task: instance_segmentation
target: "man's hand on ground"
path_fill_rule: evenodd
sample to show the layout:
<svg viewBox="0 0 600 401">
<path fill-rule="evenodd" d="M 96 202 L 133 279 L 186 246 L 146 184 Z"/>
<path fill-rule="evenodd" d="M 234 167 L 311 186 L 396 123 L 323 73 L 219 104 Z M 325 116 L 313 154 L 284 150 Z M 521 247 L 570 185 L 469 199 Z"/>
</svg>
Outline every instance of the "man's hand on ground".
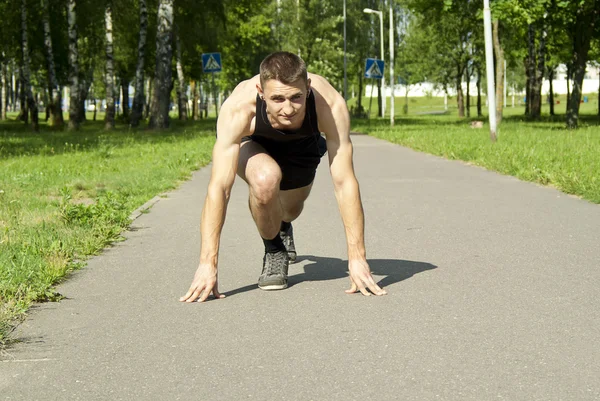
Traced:
<svg viewBox="0 0 600 401">
<path fill-rule="evenodd" d="M 197 300 L 199 302 L 204 302 L 212 292 L 215 299 L 220 299 L 225 297 L 225 295 L 219 293 L 217 279 L 217 271 L 216 267 L 208 264 L 200 264 L 196 272 L 191 285 L 187 293 L 179 299 L 182 302 L 193 302 Z"/>
<path fill-rule="evenodd" d="M 349 260 L 349 271 L 351 284 L 351 288 L 345 291 L 347 294 L 355 293 L 359 291 L 366 296 L 370 296 L 371 294 L 378 295 L 385 295 L 388 293 L 378 286 L 373 279 L 368 263 L 364 260 Z M 371 292 L 367 291 L 368 288 Z"/>
</svg>

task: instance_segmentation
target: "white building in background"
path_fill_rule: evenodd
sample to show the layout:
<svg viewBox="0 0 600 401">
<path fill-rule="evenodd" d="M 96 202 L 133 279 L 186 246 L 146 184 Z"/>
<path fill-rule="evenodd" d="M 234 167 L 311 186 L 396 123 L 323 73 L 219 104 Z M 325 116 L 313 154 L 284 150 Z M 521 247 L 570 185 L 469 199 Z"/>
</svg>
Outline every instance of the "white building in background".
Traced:
<svg viewBox="0 0 600 401">
<path fill-rule="evenodd" d="M 587 94 L 596 94 L 600 85 L 600 65 L 596 66 L 588 64 L 582 86 L 582 93 Z M 408 97 L 421 97 L 428 96 L 443 97 L 445 94 L 443 90 L 431 83 L 426 82 L 418 84 L 409 85 Z M 554 94 L 565 95 L 567 94 L 566 66 L 561 64 L 556 70 L 553 82 L 553 90 Z M 372 86 L 371 84 L 365 86 L 365 97 L 378 96 L 378 89 L 376 84 Z M 398 84 L 395 87 L 395 97 L 401 97 L 405 96 L 407 86 Z M 477 92 L 476 81 L 471 81 L 469 87 L 471 96 L 476 96 Z M 549 80 L 545 79 L 542 86 L 542 94 L 546 96 L 549 92 Z M 456 90 L 452 87 L 448 89 L 448 93 L 451 97 L 456 95 Z M 391 94 L 391 88 L 387 87 L 384 93 L 388 98 Z M 467 83 L 463 82 L 463 94 L 466 94 Z M 508 95 L 512 95 L 512 89 L 509 84 L 507 90 Z M 571 91 L 573 86 L 572 79 L 569 84 Z M 519 95 L 524 95 L 524 91 L 515 93 Z M 486 88 L 482 83 L 482 94 Z"/>
</svg>

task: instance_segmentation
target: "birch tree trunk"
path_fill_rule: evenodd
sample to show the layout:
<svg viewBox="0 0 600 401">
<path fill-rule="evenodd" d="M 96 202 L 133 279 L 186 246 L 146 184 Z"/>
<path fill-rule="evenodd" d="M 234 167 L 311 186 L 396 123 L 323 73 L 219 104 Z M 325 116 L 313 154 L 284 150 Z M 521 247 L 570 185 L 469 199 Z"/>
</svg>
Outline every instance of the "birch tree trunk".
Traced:
<svg viewBox="0 0 600 401">
<path fill-rule="evenodd" d="M 6 120 L 7 118 L 6 112 L 8 104 L 7 87 L 7 71 L 6 64 L 2 63 L 0 67 L 1 90 L 0 105 L 0 120 Z"/>
<path fill-rule="evenodd" d="M 152 78 L 148 78 L 146 81 L 146 91 L 145 91 L 147 95 L 145 98 L 144 110 L 144 114 L 143 116 L 144 118 L 148 118 L 150 113 L 150 109 L 151 103 L 153 96 L 153 84 L 154 80 Z"/>
<path fill-rule="evenodd" d="M 528 52 L 526 72 L 527 73 L 528 89 L 527 87 L 528 92 L 526 96 L 528 115 L 536 119 L 535 101 L 536 99 L 535 87 L 536 83 L 536 69 L 537 61 L 535 49 L 535 29 L 532 23 L 528 25 Z"/>
<path fill-rule="evenodd" d="M 503 104 L 504 82 L 504 51 L 500 43 L 499 36 L 499 22 L 497 19 L 493 21 L 492 28 L 494 51 L 496 58 L 495 72 L 496 98 L 496 116 L 497 124 L 500 124 L 503 116 Z"/>
<path fill-rule="evenodd" d="M 105 125 L 105 129 L 109 130 L 115 128 L 115 101 L 114 78 L 114 65 L 113 42 L 113 37 L 112 33 L 113 29 L 112 14 L 112 2 L 110 1 L 106 4 L 105 13 L 106 56 L 106 72 L 105 76 L 106 94 L 106 104 Z"/>
<path fill-rule="evenodd" d="M 41 5 L 43 14 L 44 39 L 44 43 L 46 51 L 46 56 L 48 75 L 48 84 L 50 99 L 48 106 L 50 113 L 49 126 L 58 127 L 62 127 L 64 123 L 62 112 L 62 102 L 61 91 L 56 76 L 53 49 L 51 37 L 50 22 L 48 4 L 48 0 L 41 0 Z"/>
<path fill-rule="evenodd" d="M 196 81 L 191 81 L 191 92 L 193 101 L 192 108 L 191 113 L 192 111 L 192 119 L 194 120 L 198 120 L 198 94 L 197 85 Z"/>
<path fill-rule="evenodd" d="M 171 87 L 172 36 L 173 22 L 173 0 L 160 0 L 159 5 L 156 44 L 156 62 L 154 88 L 154 92 L 151 109 L 151 114 L 149 124 L 150 128 L 167 128 L 169 124 L 170 93 Z"/>
<path fill-rule="evenodd" d="M 135 91 L 130 122 L 130 125 L 134 127 L 138 126 L 143 114 L 145 101 L 144 92 L 144 60 L 145 56 L 147 35 L 148 17 L 146 2 L 146 0 L 139 0 L 140 14 L 140 33 L 138 45 L 138 57 L 136 69 L 135 87 Z M 148 95 L 148 90 L 146 90 L 146 95 Z"/>
<path fill-rule="evenodd" d="M 188 117 L 187 114 L 187 96 L 186 91 L 187 87 L 183 71 L 182 60 L 182 54 L 181 43 L 178 32 L 176 35 L 176 57 L 177 59 L 176 64 L 178 80 L 178 87 L 177 91 L 178 99 L 178 108 L 179 120 L 186 121 Z"/>
<path fill-rule="evenodd" d="M 23 91 L 27 101 L 27 105 L 31 115 L 31 120 L 34 131 L 39 131 L 38 114 L 38 108 L 32 93 L 30 81 L 30 60 L 28 42 L 27 12 L 26 0 L 22 0 L 21 5 L 21 17 L 22 39 L 23 67 Z M 25 118 L 27 123 L 27 111 L 25 111 Z"/>
<path fill-rule="evenodd" d="M 68 59 L 69 57 L 69 88 L 70 92 L 69 117 L 68 130 L 78 130 L 80 124 L 78 112 L 79 98 L 80 93 L 79 88 L 79 80 L 78 76 L 79 72 L 78 57 L 77 35 L 76 14 L 76 0 L 68 0 L 67 5 L 68 33 L 69 51 Z"/>
</svg>

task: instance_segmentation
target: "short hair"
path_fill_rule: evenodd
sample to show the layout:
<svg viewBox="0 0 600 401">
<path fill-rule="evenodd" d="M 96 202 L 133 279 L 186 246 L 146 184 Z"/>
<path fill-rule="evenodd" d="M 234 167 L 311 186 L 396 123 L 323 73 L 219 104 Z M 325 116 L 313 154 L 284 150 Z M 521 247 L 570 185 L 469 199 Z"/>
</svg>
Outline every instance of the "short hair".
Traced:
<svg viewBox="0 0 600 401">
<path fill-rule="evenodd" d="M 260 64 L 260 82 L 263 88 L 267 80 L 274 79 L 283 83 L 284 84 L 290 84 L 302 78 L 306 84 L 308 81 L 308 76 L 305 62 L 298 56 L 292 53 L 282 51 L 280 52 L 275 52 L 267 56 Z"/>
</svg>

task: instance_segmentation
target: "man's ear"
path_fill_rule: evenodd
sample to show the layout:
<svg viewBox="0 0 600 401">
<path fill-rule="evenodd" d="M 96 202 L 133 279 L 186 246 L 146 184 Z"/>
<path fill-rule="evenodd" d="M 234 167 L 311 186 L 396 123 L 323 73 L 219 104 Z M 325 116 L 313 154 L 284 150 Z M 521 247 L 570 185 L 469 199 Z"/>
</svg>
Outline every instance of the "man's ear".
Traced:
<svg viewBox="0 0 600 401">
<path fill-rule="evenodd" d="M 264 92 L 260 84 L 256 84 L 256 88 L 261 98 L 264 100 Z"/>
<path fill-rule="evenodd" d="M 311 80 L 309 77 L 307 80 L 307 98 L 310 93 L 311 89 Z"/>
</svg>

